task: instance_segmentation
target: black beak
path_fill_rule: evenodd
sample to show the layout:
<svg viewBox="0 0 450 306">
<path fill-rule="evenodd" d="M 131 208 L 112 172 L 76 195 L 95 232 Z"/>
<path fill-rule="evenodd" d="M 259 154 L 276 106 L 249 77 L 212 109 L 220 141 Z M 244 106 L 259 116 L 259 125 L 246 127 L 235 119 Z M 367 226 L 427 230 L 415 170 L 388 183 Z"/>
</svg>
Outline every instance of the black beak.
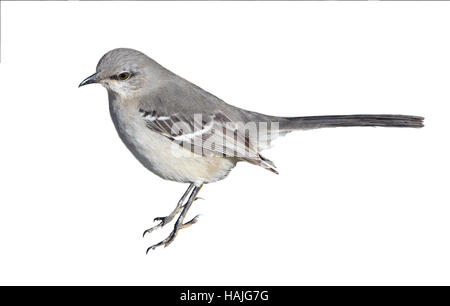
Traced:
<svg viewBox="0 0 450 306">
<path fill-rule="evenodd" d="M 79 87 L 90 84 L 95 83 L 96 83 L 100 80 L 99 79 L 97 75 L 97 73 L 96 73 L 83 80 L 79 85 Z"/>
</svg>

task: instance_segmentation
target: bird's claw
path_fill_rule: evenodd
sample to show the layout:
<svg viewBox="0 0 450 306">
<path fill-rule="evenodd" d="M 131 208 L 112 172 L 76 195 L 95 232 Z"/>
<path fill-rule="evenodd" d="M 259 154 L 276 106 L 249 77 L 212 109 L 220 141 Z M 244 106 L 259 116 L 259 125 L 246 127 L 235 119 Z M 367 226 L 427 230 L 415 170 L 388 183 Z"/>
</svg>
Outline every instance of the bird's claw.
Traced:
<svg viewBox="0 0 450 306">
<path fill-rule="evenodd" d="M 173 218 L 173 216 L 167 216 L 165 217 L 158 217 L 154 218 L 154 222 L 160 221 L 160 223 L 144 231 L 143 236 L 144 237 L 147 233 L 149 234 L 155 230 L 159 228 L 161 228 L 170 222 Z"/>
<path fill-rule="evenodd" d="M 146 252 L 147 255 L 150 250 L 154 250 L 158 247 L 162 246 L 166 247 L 171 244 L 177 235 L 179 230 L 182 229 L 186 228 L 196 223 L 197 222 L 200 215 L 197 215 L 189 221 L 179 226 L 177 225 L 176 224 L 174 229 L 168 237 L 162 241 L 149 247 Z M 145 231 L 144 234 L 145 236 Z"/>
<path fill-rule="evenodd" d="M 162 241 L 149 247 L 146 252 L 147 255 L 149 251 L 152 250 L 156 249 L 158 247 L 162 246 L 167 247 L 175 238 L 178 231 L 178 229 L 174 229 L 168 237 Z"/>
<path fill-rule="evenodd" d="M 167 217 L 156 217 L 155 219 L 154 217 L 154 222 L 159 221 L 161 221 L 162 225 L 164 225 L 169 222 L 171 221 L 167 219 L 170 219 Z"/>
<path fill-rule="evenodd" d="M 153 227 L 145 230 L 143 233 L 142 237 L 146 237 L 144 236 L 148 233 L 149 235 L 151 232 L 159 227 L 159 225 L 154 227 Z"/>
<path fill-rule="evenodd" d="M 143 234 L 143 238 L 147 233 L 149 234 L 155 230 L 162 227 L 166 224 L 164 220 L 163 219 L 160 223 L 150 228 L 145 230 Z M 155 218 L 154 222 L 155 221 L 159 221 L 157 219 L 159 218 Z"/>
<path fill-rule="evenodd" d="M 172 221 L 176 213 L 178 213 L 180 209 L 185 207 L 185 205 L 183 205 L 183 206 L 179 208 L 174 212 L 170 215 L 165 217 L 158 217 L 154 218 L 154 222 L 155 222 L 159 221 L 160 223 L 144 231 L 143 236 L 144 238 L 147 233 L 149 234 L 155 230 L 159 228 L 161 228 Z M 200 215 L 198 215 L 188 222 L 182 225 L 181 228 L 184 228 L 196 223 L 199 216 Z M 193 201 L 201 200 L 205 200 L 203 198 L 199 197 L 195 197 Z"/>
</svg>

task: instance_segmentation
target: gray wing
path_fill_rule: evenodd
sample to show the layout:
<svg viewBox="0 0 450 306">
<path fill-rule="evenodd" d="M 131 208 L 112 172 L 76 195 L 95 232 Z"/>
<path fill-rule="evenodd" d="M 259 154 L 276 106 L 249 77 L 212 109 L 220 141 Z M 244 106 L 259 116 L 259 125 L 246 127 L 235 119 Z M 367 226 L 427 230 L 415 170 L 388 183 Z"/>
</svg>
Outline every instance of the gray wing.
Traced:
<svg viewBox="0 0 450 306">
<path fill-rule="evenodd" d="M 195 88 L 181 91 L 179 87 L 172 88 L 164 86 L 164 89 L 150 94 L 140 105 L 139 111 L 148 128 L 166 137 L 172 141 L 196 154 L 206 156 L 210 155 L 233 158 L 261 166 L 277 174 L 273 163 L 259 154 L 257 135 L 251 135 L 254 131 L 246 129 L 243 125 L 245 119 L 239 109 L 228 105 L 206 92 L 196 93 Z"/>
</svg>

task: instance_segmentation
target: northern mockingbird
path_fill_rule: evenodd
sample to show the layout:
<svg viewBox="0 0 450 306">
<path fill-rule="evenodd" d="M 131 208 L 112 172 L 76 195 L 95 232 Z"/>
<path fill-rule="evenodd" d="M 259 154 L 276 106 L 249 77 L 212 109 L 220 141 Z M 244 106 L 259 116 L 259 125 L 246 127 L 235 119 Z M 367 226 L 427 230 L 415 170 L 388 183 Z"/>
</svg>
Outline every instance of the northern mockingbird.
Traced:
<svg viewBox="0 0 450 306">
<path fill-rule="evenodd" d="M 168 246 L 175 238 L 179 230 L 197 222 L 198 216 L 184 223 L 187 213 L 203 185 L 224 179 L 239 161 L 245 161 L 276 173 L 274 164 L 259 153 L 268 147 L 274 139 L 294 130 L 334 127 L 359 126 L 407 127 L 416 128 L 423 127 L 423 118 L 416 116 L 394 115 L 356 115 L 293 117 L 276 117 L 245 110 L 228 104 L 204 90 L 168 70 L 141 52 L 131 49 L 119 48 L 108 52 L 100 59 L 95 73 L 81 82 L 79 87 L 96 82 L 107 88 L 111 118 L 122 141 L 138 160 L 149 170 L 165 179 L 189 184 L 188 188 L 173 211 L 168 216 L 155 218 L 159 223 L 145 231 L 144 235 L 167 224 L 179 214 L 173 230 L 166 239 L 148 248 L 146 252 L 159 246 Z"/>
</svg>

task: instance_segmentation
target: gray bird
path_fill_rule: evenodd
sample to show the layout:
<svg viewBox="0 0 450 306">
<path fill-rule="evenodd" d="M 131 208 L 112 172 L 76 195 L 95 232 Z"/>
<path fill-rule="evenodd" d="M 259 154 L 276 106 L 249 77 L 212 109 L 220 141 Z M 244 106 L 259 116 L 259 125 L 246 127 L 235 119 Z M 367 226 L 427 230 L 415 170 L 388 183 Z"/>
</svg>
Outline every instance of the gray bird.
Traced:
<svg viewBox="0 0 450 306">
<path fill-rule="evenodd" d="M 269 147 L 274 139 L 294 130 L 334 127 L 361 126 L 404 127 L 418 128 L 423 127 L 423 118 L 418 116 L 394 115 L 354 115 L 291 117 L 279 117 L 266 115 L 238 108 L 229 104 L 168 70 L 141 52 L 132 49 L 120 48 L 109 51 L 101 58 L 94 74 L 82 81 L 79 86 L 98 83 L 107 88 L 111 118 L 120 137 L 126 146 L 147 169 L 165 179 L 189 184 L 188 188 L 173 211 L 168 216 L 155 218 L 159 223 L 145 231 L 144 235 L 169 223 L 179 214 L 171 234 L 164 240 L 148 248 L 146 252 L 159 246 L 168 246 L 175 238 L 179 230 L 187 227 L 197 222 L 198 216 L 185 223 L 184 218 L 203 185 L 224 179 L 240 160 L 263 167 L 277 174 L 274 164 L 259 153 Z"/>
</svg>

